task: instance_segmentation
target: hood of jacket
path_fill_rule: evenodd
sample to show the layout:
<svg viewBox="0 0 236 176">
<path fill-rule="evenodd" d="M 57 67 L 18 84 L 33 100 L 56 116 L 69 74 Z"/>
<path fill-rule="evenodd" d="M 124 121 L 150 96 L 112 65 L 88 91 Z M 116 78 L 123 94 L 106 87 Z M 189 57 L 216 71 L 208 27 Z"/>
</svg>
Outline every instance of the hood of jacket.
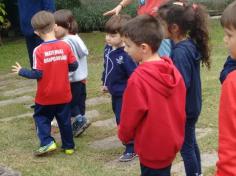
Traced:
<svg viewBox="0 0 236 176">
<path fill-rule="evenodd" d="M 196 47 L 196 45 L 193 40 L 189 39 L 181 41 L 176 44 L 172 43 L 173 49 L 174 50 L 175 48 L 179 48 L 184 51 L 188 54 L 188 58 L 193 58 L 194 62 L 200 62 L 200 61 L 202 57 L 202 56 Z"/>
<path fill-rule="evenodd" d="M 137 73 L 137 76 L 144 80 L 147 84 L 149 84 L 151 88 L 157 91 L 161 94 L 166 97 L 170 96 L 173 92 L 173 90 L 179 83 L 179 82 L 182 78 L 180 74 L 176 68 L 175 67 L 170 58 L 166 57 L 161 57 L 163 58 L 159 61 L 153 61 L 145 62 L 139 65 L 138 70 L 139 68 L 139 72 L 133 71 Z"/>
</svg>

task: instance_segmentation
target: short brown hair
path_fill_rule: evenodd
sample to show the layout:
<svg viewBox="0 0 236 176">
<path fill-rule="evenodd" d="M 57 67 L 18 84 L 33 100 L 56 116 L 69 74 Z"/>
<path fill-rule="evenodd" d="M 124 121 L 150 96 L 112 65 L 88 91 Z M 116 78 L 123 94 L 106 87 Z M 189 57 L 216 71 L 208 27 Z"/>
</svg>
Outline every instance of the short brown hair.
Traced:
<svg viewBox="0 0 236 176">
<path fill-rule="evenodd" d="M 131 19 L 131 16 L 127 15 L 113 15 L 105 24 L 105 32 L 113 34 L 118 33 L 120 33 L 121 27 L 127 22 Z"/>
<path fill-rule="evenodd" d="M 73 15 L 72 11 L 71 11 L 67 9 L 61 9 L 57 11 L 54 14 L 55 21 L 57 25 L 62 27 L 68 30 L 70 34 L 77 34 L 78 32 L 78 24 L 74 16 Z"/>
<path fill-rule="evenodd" d="M 236 1 L 232 2 L 231 4 L 227 6 L 222 15 L 221 20 L 221 24 L 222 26 L 228 28 L 232 28 L 232 26 L 235 30 L 236 28 Z"/>
<path fill-rule="evenodd" d="M 52 31 L 55 24 L 55 22 L 54 17 L 52 13 L 47 11 L 41 11 L 37 13 L 32 17 L 31 22 L 31 24 L 34 30 L 40 33 L 45 34 Z"/>
<path fill-rule="evenodd" d="M 140 45 L 143 43 L 144 43 L 148 44 L 151 48 L 153 52 L 156 52 L 159 47 L 161 42 L 164 37 L 163 27 L 162 27 L 160 22 L 158 18 L 148 15 L 140 15 L 136 17 L 127 22 L 122 28 L 121 31 L 121 35 L 128 38 L 133 42 L 138 45 Z"/>
</svg>

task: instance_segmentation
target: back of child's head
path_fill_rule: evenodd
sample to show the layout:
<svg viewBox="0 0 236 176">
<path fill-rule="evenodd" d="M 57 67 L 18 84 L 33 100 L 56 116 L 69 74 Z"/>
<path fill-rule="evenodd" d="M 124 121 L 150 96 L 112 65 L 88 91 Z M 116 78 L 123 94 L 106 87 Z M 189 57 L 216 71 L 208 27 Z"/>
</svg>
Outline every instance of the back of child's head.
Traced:
<svg viewBox="0 0 236 176">
<path fill-rule="evenodd" d="M 136 17 L 127 22 L 122 28 L 121 31 L 121 35 L 125 37 L 126 38 L 128 38 L 137 45 L 140 45 L 144 43 L 148 44 L 152 50 L 153 53 L 157 51 L 160 45 L 160 44 L 164 37 L 164 34 L 163 29 L 160 22 L 158 18 L 148 15 L 140 15 Z"/>
<path fill-rule="evenodd" d="M 77 34 L 78 32 L 78 24 L 74 16 L 73 17 L 73 13 L 70 10 L 66 9 L 63 9 L 59 10 L 54 13 L 55 21 L 57 25 L 62 27 L 68 30 L 70 34 Z"/>
<path fill-rule="evenodd" d="M 52 13 L 47 11 L 41 11 L 37 13 L 32 17 L 31 22 L 31 24 L 34 30 L 35 31 L 40 32 L 38 33 L 44 34 L 48 33 L 54 30 L 55 21 L 54 17 Z"/>
<path fill-rule="evenodd" d="M 105 24 L 105 32 L 108 33 L 113 34 L 120 33 L 120 31 L 123 25 L 128 22 L 131 18 L 131 16 L 127 15 L 123 14 L 125 15 L 113 15 Z"/>
<path fill-rule="evenodd" d="M 232 29 L 236 30 L 236 1 L 232 2 L 229 6 L 227 6 L 222 15 L 221 20 L 221 25 L 225 28 Z"/>
<path fill-rule="evenodd" d="M 209 67 L 210 69 L 210 58 L 209 60 L 210 54 L 209 43 L 208 22 L 207 24 L 208 19 L 208 15 L 202 5 L 197 4 L 187 3 L 186 1 L 180 0 L 176 0 L 174 1 L 172 0 L 164 4 L 159 8 L 158 13 L 159 15 L 167 24 L 169 32 L 171 32 L 170 29 L 173 24 L 174 24 L 178 25 L 179 29 L 179 35 L 186 35 L 192 39 L 195 42 L 198 49 L 202 56 L 202 63 L 206 65 L 208 69 Z"/>
</svg>

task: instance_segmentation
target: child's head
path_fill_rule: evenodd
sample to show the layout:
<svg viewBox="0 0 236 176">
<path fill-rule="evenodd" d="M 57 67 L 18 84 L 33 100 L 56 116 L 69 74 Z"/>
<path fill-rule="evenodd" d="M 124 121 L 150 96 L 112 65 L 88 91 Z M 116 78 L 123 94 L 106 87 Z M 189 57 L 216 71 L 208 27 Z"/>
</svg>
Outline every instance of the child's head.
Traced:
<svg viewBox="0 0 236 176">
<path fill-rule="evenodd" d="M 225 33 L 224 40 L 229 50 L 230 54 L 232 58 L 236 59 L 236 1 L 235 1 L 229 5 L 224 11 L 221 18 L 221 25 L 223 26 Z"/>
<path fill-rule="evenodd" d="M 210 65 L 210 61 L 209 59 L 210 53 L 208 44 L 209 40 L 208 27 L 207 22 L 208 16 L 203 7 L 199 5 L 185 2 L 182 0 L 176 0 L 174 1 L 172 0 L 162 5 L 159 9 L 158 13 L 160 17 L 164 20 L 167 26 L 168 33 L 170 38 L 176 42 L 177 42 L 189 37 L 190 38 L 196 43 L 198 49 L 202 56 L 202 61 L 209 69 Z"/>
<path fill-rule="evenodd" d="M 56 11 L 54 14 L 55 21 L 57 25 L 55 32 L 56 32 L 56 37 L 58 38 L 62 38 L 66 35 L 69 34 L 73 34 L 74 36 L 77 32 L 78 34 L 78 25 L 76 20 L 73 15 L 71 11 L 66 9 L 63 9 Z"/>
<path fill-rule="evenodd" d="M 141 15 L 132 19 L 123 26 L 121 31 L 122 37 L 124 37 L 125 46 L 125 50 L 132 58 L 138 62 L 142 62 L 144 58 L 148 54 L 153 55 L 157 51 L 164 36 L 163 29 L 159 20 L 155 17 L 148 15 Z"/>
<path fill-rule="evenodd" d="M 129 15 L 114 15 L 107 21 L 105 25 L 106 39 L 107 44 L 112 46 L 115 47 L 119 47 L 122 43 L 122 39 L 120 33 L 120 31 L 123 25 L 128 22 L 131 18 Z"/>
<path fill-rule="evenodd" d="M 55 26 L 55 21 L 54 17 L 52 13 L 47 11 L 41 11 L 37 13 L 32 17 L 31 22 L 31 24 L 33 28 L 37 35 L 40 35 L 38 36 L 49 33 L 53 31 Z"/>
</svg>

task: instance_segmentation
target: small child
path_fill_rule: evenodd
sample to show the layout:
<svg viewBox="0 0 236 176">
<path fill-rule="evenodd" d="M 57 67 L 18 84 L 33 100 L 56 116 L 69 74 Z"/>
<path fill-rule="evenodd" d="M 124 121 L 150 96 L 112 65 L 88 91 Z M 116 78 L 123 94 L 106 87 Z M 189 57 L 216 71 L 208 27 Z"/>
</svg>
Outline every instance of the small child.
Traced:
<svg viewBox="0 0 236 176">
<path fill-rule="evenodd" d="M 70 72 L 69 76 L 71 88 L 72 95 L 71 108 L 71 116 L 75 118 L 72 124 L 73 136 L 77 137 L 84 132 L 86 128 L 90 125 L 90 123 L 85 116 L 85 112 L 86 90 L 86 81 L 88 74 L 87 62 L 88 50 L 84 43 L 81 39 L 78 34 L 78 25 L 71 11 L 66 9 L 62 9 L 55 12 L 54 15 L 57 26 L 55 30 L 57 38 L 62 39 L 68 43 L 71 47 L 77 59 L 79 66 L 77 70 L 73 72 Z"/>
<path fill-rule="evenodd" d="M 40 156 L 53 151 L 57 148 L 54 138 L 51 135 L 51 122 L 55 116 L 56 117 L 60 130 L 62 142 L 62 147 L 66 154 L 72 154 L 74 151 L 74 145 L 70 117 L 70 106 L 71 96 L 70 85 L 68 76 L 68 72 L 76 70 L 78 66 L 76 59 L 69 45 L 62 41 L 56 40 L 54 29 L 56 26 L 53 14 L 46 11 L 40 11 L 33 16 L 31 22 L 33 28 L 35 32 L 44 42 L 34 49 L 33 56 L 33 70 L 30 70 L 22 68 L 19 63 L 12 67 L 12 71 L 23 77 L 31 79 L 37 79 L 37 90 L 35 99 L 34 118 L 40 143 L 40 148 L 35 153 L 36 156 Z"/>
<path fill-rule="evenodd" d="M 103 84 L 102 89 L 103 93 L 109 91 L 112 97 L 112 108 L 116 118 L 117 126 L 120 122 L 120 114 L 122 103 L 122 96 L 127 84 L 127 81 L 132 73 L 136 67 L 136 64 L 124 50 L 124 44 L 121 37 L 120 32 L 122 25 L 128 21 L 131 17 L 127 15 L 115 15 L 110 18 L 105 24 L 106 40 L 106 44 L 104 54 L 104 71 L 102 77 Z M 135 158 L 136 154 L 135 155 L 134 149 L 133 142 L 130 141 L 130 143 L 125 145 L 126 148 L 123 154 L 118 160 L 122 162 L 126 161 L 130 161 Z"/>
<path fill-rule="evenodd" d="M 180 150 L 183 143 L 184 136 L 185 116 L 185 97 L 186 91 L 183 78 L 168 56 L 160 58 L 156 51 L 158 49 L 163 38 L 163 32 L 162 27 L 158 19 L 154 17 L 146 15 L 140 15 L 131 20 L 122 28 L 121 33 L 124 38 L 125 46 L 125 50 L 134 60 L 140 64 L 130 77 L 124 94 L 121 114 L 121 118 L 118 135 L 120 139 L 124 144 L 131 140 L 135 140 L 135 150 L 139 157 L 142 176 L 156 175 L 161 176 L 170 176 L 171 165 L 178 151 Z"/>
<path fill-rule="evenodd" d="M 161 17 L 164 22 L 170 38 L 173 42 L 171 57 L 174 63 L 180 72 L 184 79 L 187 91 L 186 100 L 186 115 L 185 136 L 184 143 L 181 150 L 181 154 L 184 162 L 186 175 L 191 176 L 195 175 L 198 176 L 202 174 L 201 165 L 201 160 L 200 153 L 196 138 L 195 128 L 201 111 L 202 103 L 201 87 L 200 66 L 202 62 L 207 68 L 210 68 L 209 39 L 207 24 L 208 15 L 200 5 L 199 5 L 179 1 L 170 1 L 159 8 L 159 12 Z"/>
<path fill-rule="evenodd" d="M 236 69 L 235 65 L 236 61 L 236 18 L 235 20 L 236 12 L 236 1 L 234 1 L 225 9 L 221 18 L 221 24 L 224 29 L 225 34 L 224 39 L 225 42 L 230 54 L 227 65 L 227 72 L 224 68 L 224 79 L 222 79 L 222 84 L 220 101 L 219 110 L 219 142 L 218 153 L 219 159 L 217 163 L 217 167 L 216 176 L 231 176 L 235 175 L 236 171 L 236 152 L 235 148 L 236 144 L 236 125 L 235 127 L 236 121 L 236 113 L 235 115 L 236 107 L 236 100 L 235 96 L 236 84 Z"/>
</svg>

